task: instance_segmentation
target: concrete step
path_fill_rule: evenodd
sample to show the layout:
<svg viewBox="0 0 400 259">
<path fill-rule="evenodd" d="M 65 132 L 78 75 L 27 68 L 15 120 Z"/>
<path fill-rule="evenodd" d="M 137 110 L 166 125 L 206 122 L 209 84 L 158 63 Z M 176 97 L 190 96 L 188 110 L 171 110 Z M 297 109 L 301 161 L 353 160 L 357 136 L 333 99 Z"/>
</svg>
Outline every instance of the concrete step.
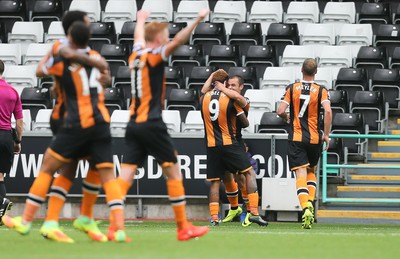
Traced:
<svg viewBox="0 0 400 259">
<path fill-rule="evenodd" d="M 368 160 L 371 162 L 379 161 L 396 162 L 400 162 L 400 152 L 373 152 L 368 154 Z"/>
<path fill-rule="evenodd" d="M 348 186 L 337 186 L 337 197 L 340 198 L 400 198 L 400 186 L 392 186 L 372 185 L 352 185 Z"/>
<path fill-rule="evenodd" d="M 318 210 L 316 215 L 319 223 L 362 223 L 385 224 L 392 223 L 396 224 L 400 224 L 400 211 L 381 211 L 359 210 Z"/>
<path fill-rule="evenodd" d="M 376 175 L 380 174 L 385 175 L 399 175 L 400 177 L 400 169 L 390 169 L 374 168 L 374 166 L 381 166 L 385 165 L 390 166 L 400 166 L 400 163 L 394 163 L 396 162 L 390 163 L 386 161 L 374 161 L 374 163 L 364 164 L 357 164 L 359 165 L 366 166 L 369 168 L 359 169 L 355 169 L 358 175 Z"/>
<path fill-rule="evenodd" d="M 365 184 L 369 185 L 374 184 L 381 184 L 396 185 L 400 185 L 400 175 L 364 175 L 352 174 L 347 176 L 347 183 L 350 184 Z"/>
<path fill-rule="evenodd" d="M 381 152 L 387 152 L 400 153 L 400 141 L 398 140 L 396 141 L 378 141 L 378 151 Z"/>
</svg>

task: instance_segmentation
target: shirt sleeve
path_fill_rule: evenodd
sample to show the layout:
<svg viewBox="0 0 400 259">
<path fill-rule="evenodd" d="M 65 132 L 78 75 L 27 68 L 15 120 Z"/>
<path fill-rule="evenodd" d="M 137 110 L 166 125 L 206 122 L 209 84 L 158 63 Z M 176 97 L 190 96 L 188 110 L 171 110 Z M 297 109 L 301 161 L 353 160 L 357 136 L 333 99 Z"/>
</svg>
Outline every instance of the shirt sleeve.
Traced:
<svg viewBox="0 0 400 259">
<path fill-rule="evenodd" d="M 288 87 L 287 86 L 286 91 L 281 100 L 281 102 L 283 102 L 287 104 L 288 105 L 290 105 L 291 100 L 290 87 Z"/>
<path fill-rule="evenodd" d="M 51 56 L 45 65 L 43 65 L 42 69 L 45 74 L 47 75 L 62 76 L 64 68 L 64 64 L 61 59 L 62 58 Z"/>
<path fill-rule="evenodd" d="M 330 99 L 328 90 L 325 88 L 323 88 L 322 91 L 321 100 L 321 104 L 323 104 L 325 102 L 330 102 Z"/>
<path fill-rule="evenodd" d="M 241 105 L 238 105 L 235 101 L 234 106 L 236 110 L 236 116 L 238 116 L 244 113 L 244 111 L 242 107 L 239 106 Z"/>
<path fill-rule="evenodd" d="M 18 94 L 19 93 L 16 93 L 16 97 L 17 97 L 15 105 L 13 112 L 14 117 L 17 121 L 19 119 L 23 119 L 23 115 L 22 108 L 21 100 Z"/>
<path fill-rule="evenodd" d="M 250 106 L 250 99 L 246 97 L 245 98 L 247 103 L 245 107 L 243 107 L 243 109 L 247 114 L 249 112 Z"/>
<path fill-rule="evenodd" d="M 154 49 L 150 52 L 149 53 L 148 60 L 151 66 L 154 67 L 163 62 L 166 62 L 168 59 L 165 52 L 166 52 L 166 45 L 164 45 L 159 48 Z"/>
</svg>

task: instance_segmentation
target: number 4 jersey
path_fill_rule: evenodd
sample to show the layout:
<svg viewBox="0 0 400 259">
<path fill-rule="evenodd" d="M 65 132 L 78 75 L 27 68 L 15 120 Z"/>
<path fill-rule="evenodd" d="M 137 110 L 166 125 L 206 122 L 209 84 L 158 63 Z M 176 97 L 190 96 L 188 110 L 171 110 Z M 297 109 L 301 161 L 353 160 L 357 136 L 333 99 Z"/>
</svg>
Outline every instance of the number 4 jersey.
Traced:
<svg viewBox="0 0 400 259">
<path fill-rule="evenodd" d="M 290 109 L 290 117 L 291 127 L 289 131 L 288 139 L 293 141 L 302 142 L 306 142 L 312 144 L 320 144 L 322 131 L 320 121 L 321 106 L 324 102 L 329 101 L 329 97 L 327 89 L 313 82 L 303 81 L 289 85 L 286 89 L 285 95 L 281 101 L 289 105 Z"/>
<path fill-rule="evenodd" d="M 65 103 L 64 126 L 68 128 L 88 128 L 100 124 L 109 123 L 110 117 L 107 109 L 104 103 L 104 98 L 103 87 L 97 80 L 101 73 L 96 68 L 84 66 L 59 57 L 51 57 L 43 69 L 47 74 L 55 76 L 60 84 L 60 88 L 65 99 Z M 89 49 L 79 50 L 80 51 L 84 51 L 92 56 L 101 56 L 95 51 Z"/>
<path fill-rule="evenodd" d="M 236 128 L 236 117 L 244 113 L 243 109 L 238 104 L 223 93 L 217 90 L 212 90 L 203 95 L 201 112 L 202 114 L 206 137 L 208 147 L 222 146 L 237 143 L 235 136 Z"/>
</svg>

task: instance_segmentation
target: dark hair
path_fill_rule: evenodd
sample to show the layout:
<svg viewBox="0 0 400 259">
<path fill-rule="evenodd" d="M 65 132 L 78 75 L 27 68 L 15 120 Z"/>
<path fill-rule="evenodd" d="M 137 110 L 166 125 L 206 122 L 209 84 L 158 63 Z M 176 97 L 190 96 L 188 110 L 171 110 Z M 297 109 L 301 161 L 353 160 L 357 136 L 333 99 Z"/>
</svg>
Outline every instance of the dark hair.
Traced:
<svg viewBox="0 0 400 259">
<path fill-rule="evenodd" d="M 316 74 L 317 70 L 317 63 L 315 59 L 311 58 L 307 58 L 303 63 L 302 67 L 302 71 L 304 75 L 310 76 L 314 76 Z"/>
<path fill-rule="evenodd" d="M 83 11 L 80 11 L 77 10 L 73 11 L 69 11 L 64 15 L 62 20 L 62 24 L 65 34 L 67 34 L 71 25 L 75 22 L 78 21 L 84 22 L 84 17 L 87 16 L 87 13 Z"/>
<path fill-rule="evenodd" d="M 230 76 L 229 79 L 235 79 L 236 78 L 238 80 L 239 86 L 244 84 L 244 79 L 239 75 L 232 75 L 234 76 Z"/>
<path fill-rule="evenodd" d="M 78 21 L 72 24 L 68 32 L 75 44 L 80 48 L 85 48 L 87 45 L 91 36 L 90 30 L 86 25 L 84 22 Z"/>
<path fill-rule="evenodd" d="M 0 60 L 0 74 L 1 76 L 4 72 L 5 66 L 2 60 Z"/>
</svg>

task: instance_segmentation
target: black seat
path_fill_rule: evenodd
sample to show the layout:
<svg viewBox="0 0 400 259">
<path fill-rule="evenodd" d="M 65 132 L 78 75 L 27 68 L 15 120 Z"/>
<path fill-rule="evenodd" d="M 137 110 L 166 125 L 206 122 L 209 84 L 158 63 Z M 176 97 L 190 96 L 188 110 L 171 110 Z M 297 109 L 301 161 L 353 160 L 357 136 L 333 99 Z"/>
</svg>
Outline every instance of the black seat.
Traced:
<svg viewBox="0 0 400 259">
<path fill-rule="evenodd" d="M 372 83 L 371 90 L 376 91 L 380 91 L 384 93 L 385 99 L 389 104 L 390 109 L 398 109 L 398 100 L 400 96 L 400 90 L 399 92 L 400 84 L 400 77 L 399 70 L 395 69 L 376 69 L 373 75 L 372 79 Z"/>
<path fill-rule="evenodd" d="M 299 33 L 297 24 L 272 23 L 269 28 L 265 39 L 265 44 L 268 45 L 273 45 L 276 47 L 276 51 L 279 56 L 282 56 L 284 50 L 287 44 L 288 45 L 299 45 Z"/>
<path fill-rule="evenodd" d="M 169 67 L 165 67 L 164 70 L 165 77 L 166 83 L 166 92 L 165 97 L 166 99 L 168 95 L 169 96 L 170 91 L 175 88 L 177 89 L 181 88 L 185 88 L 185 84 L 183 68 L 178 66 L 173 66 Z"/>
<path fill-rule="evenodd" d="M 339 138 L 330 138 L 329 147 L 327 151 L 328 159 L 328 164 L 339 164 L 343 159 L 343 139 Z"/>
<path fill-rule="evenodd" d="M 380 68 L 387 68 L 388 66 L 388 59 L 386 51 L 386 48 L 382 46 L 380 47 L 374 47 L 362 46 L 359 50 L 357 57 L 355 61 L 355 67 L 358 68 L 365 68 L 368 70 L 368 74 L 372 75 L 375 69 Z"/>
<path fill-rule="evenodd" d="M 366 69 L 364 68 L 341 68 L 338 73 L 335 86 L 335 90 L 343 90 L 347 92 L 349 98 L 349 102 L 353 100 L 354 94 L 357 91 L 368 90 L 368 74 Z"/>
<path fill-rule="evenodd" d="M 126 109 L 126 104 L 123 92 L 120 88 L 116 88 L 113 87 L 109 88 L 105 88 L 104 91 L 104 96 L 105 106 L 106 106 L 108 110 L 110 115 L 112 114 L 114 110 L 119 110 Z"/>
<path fill-rule="evenodd" d="M 215 67 L 207 66 L 204 66 L 200 67 L 194 67 L 188 79 L 187 87 L 188 89 L 192 89 L 194 90 L 199 94 L 202 87 L 206 81 L 209 77 L 216 69 Z"/>
<path fill-rule="evenodd" d="M 121 29 L 121 33 L 118 35 L 118 39 L 117 43 L 120 44 L 125 44 L 129 47 L 128 48 L 130 54 L 132 51 L 132 46 L 134 42 L 133 41 L 136 22 L 125 22 L 122 27 Z"/>
<path fill-rule="evenodd" d="M 240 47 L 240 54 L 241 56 L 246 54 L 249 46 L 262 44 L 262 40 L 261 25 L 260 23 L 247 23 L 235 22 L 230 33 L 228 43 L 230 45 L 236 45 Z"/>
<path fill-rule="evenodd" d="M 358 113 L 337 113 L 333 119 L 332 124 L 332 133 L 343 134 L 365 134 L 365 125 L 364 120 L 362 114 Z M 349 153 L 356 154 L 360 154 L 360 149 L 359 147 L 360 139 L 356 139 L 344 138 L 343 141 L 343 146 L 348 148 Z"/>
<path fill-rule="evenodd" d="M 393 24 L 400 24 L 400 5 L 398 5 L 396 10 L 393 14 Z"/>
<path fill-rule="evenodd" d="M 210 66 L 214 66 L 219 69 L 223 69 L 227 72 L 231 66 L 240 66 L 241 64 L 239 54 L 239 49 L 237 46 L 229 45 L 216 45 L 212 46 L 211 51 L 207 65 Z"/>
<path fill-rule="evenodd" d="M 203 49 L 203 53 L 206 55 L 210 54 L 211 48 L 211 46 L 218 44 L 220 45 L 222 44 L 226 44 L 226 33 L 225 28 L 223 23 L 201 23 L 197 25 L 197 26 L 192 37 L 192 39 L 191 44 L 196 45 L 202 45 Z"/>
<path fill-rule="evenodd" d="M 390 60 L 389 68 L 398 69 L 400 68 L 400 47 L 396 47 L 394 50 Z"/>
<path fill-rule="evenodd" d="M 277 66 L 278 62 L 277 61 L 278 59 L 277 54 L 275 50 L 275 46 L 264 45 L 262 46 L 256 45 L 258 46 L 250 46 L 248 49 L 244 59 L 244 66 L 250 66 L 255 67 L 256 71 L 256 75 L 258 79 L 263 78 L 264 73 L 267 67 L 276 66 Z"/>
<path fill-rule="evenodd" d="M 244 81 L 244 88 L 242 94 L 244 94 L 247 89 L 252 89 L 256 88 L 258 79 L 257 81 L 256 73 L 255 69 L 252 67 L 231 67 L 228 71 L 229 76 L 234 76 L 236 75 L 242 77 Z"/>
<path fill-rule="evenodd" d="M 129 66 L 122 66 L 118 67 L 117 73 L 114 79 L 114 84 L 112 85 L 116 88 L 119 88 L 125 98 L 125 100 L 129 102 L 129 101 L 132 97 L 131 86 L 131 72 Z M 129 106 L 129 103 L 127 103 L 127 106 Z"/>
<path fill-rule="evenodd" d="M 64 12 L 62 0 L 39 0 L 34 2 L 34 6 L 32 12 L 32 16 L 31 20 L 34 21 L 42 21 L 43 23 L 43 27 L 45 32 L 47 32 L 51 22 L 54 21 L 60 21 L 62 18 Z"/>
<path fill-rule="evenodd" d="M 343 90 L 329 90 L 330 101 L 332 110 L 332 117 L 334 117 L 336 113 L 345 113 L 349 111 L 349 104 L 347 92 Z"/>
<path fill-rule="evenodd" d="M 52 104 L 50 96 L 50 92 L 49 89 L 45 88 L 38 88 L 26 87 L 22 90 L 21 97 L 22 109 L 29 109 L 31 112 L 32 118 L 36 118 L 37 113 L 41 109 L 50 109 Z"/>
<path fill-rule="evenodd" d="M 382 24 L 378 26 L 380 27 L 376 33 L 375 42 L 375 46 L 384 46 L 387 48 L 387 52 L 389 56 L 392 56 L 395 47 L 399 46 L 400 42 L 400 25 L 398 24 L 393 25 L 389 24 Z"/>
<path fill-rule="evenodd" d="M 117 74 L 118 68 L 120 66 L 125 66 L 127 65 L 128 55 L 129 55 L 127 46 L 124 44 L 103 44 L 102 48 L 101 49 L 101 54 L 107 61 L 109 63 L 111 75 L 114 76 Z"/>
<path fill-rule="evenodd" d="M 192 70 L 194 66 L 200 66 L 204 65 L 204 58 L 202 50 L 202 48 L 196 45 L 182 45 L 177 48 L 171 56 L 171 60 L 170 65 L 173 66 L 180 66 L 184 68 L 184 76 L 186 77 L 190 75 Z"/>
<path fill-rule="evenodd" d="M 284 122 L 282 118 L 281 118 L 274 112 L 264 112 L 262 116 L 260 122 L 260 124 L 257 131 L 259 133 L 287 133 L 288 131 L 288 124 Z"/>
<path fill-rule="evenodd" d="M 185 22 L 170 22 L 168 25 L 169 34 L 169 38 L 171 39 L 174 38 L 177 33 L 187 26 L 187 23 Z"/>
<path fill-rule="evenodd" d="M 89 42 L 89 46 L 93 49 L 99 52 L 101 51 L 103 44 L 110 44 L 115 43 L 116 39 L 116 35 L 115 26 L 113 22 L 93 22 L 90 24 L 91 32 L 91 38 Z"/>
<path fill-rule="evenodd" d="M 18 21 L 28 21 L 28 12 L 27 8 L 26 1 L 22 0 L 1 0 L 0 7 L 1 5 L 0 12 L 0 22 L 2 22 L 3 23 L 6 30 L 6 39 L 9 32 L 10 33 L 15 22 Z M 3 41 L 6 42 L 7 40 Z"/>
<path fill-rule="evenodd" d="M 7 42 L 7 37 L 5 25 L 4 26 L 3 22 L 0 22 L 0 43 L 4 43 Z"/>
<path fill-rule="evenodd" d="M 384 3 L 380 2 L 378 3 L 374 3 L 370 2 L 372 3 L 363 3 L 358 17 L 358 23 L 363 24 L 372 24 L 372 26 L 374 34 L 376 34 L 380 24 L 388 24 L 392 22 L 390 3 Z"/>
<path fill-rule="evenodd" d="M 182 120 L 183 122 L 184 120 L 185 122 L 188 111 L 192 110 L 196 110 L 198 107 L 198 96 L 193 89 L 172 89 L 168 97 L 167 98 L 167 110 L 179 110 Z"/>
<path fill-rule="evenodd" d="M 382 119 L 386 116 L 385 110 L 384 97 L 381 92 L 371 91 L 356 91 L 352 105 L 351 113 L 360 113 L 363 115 L 365 123 L 369 126 L 369 130 L 372 132 L 382 132 L 384 128 L 384 122 Z"/>
</svg>

